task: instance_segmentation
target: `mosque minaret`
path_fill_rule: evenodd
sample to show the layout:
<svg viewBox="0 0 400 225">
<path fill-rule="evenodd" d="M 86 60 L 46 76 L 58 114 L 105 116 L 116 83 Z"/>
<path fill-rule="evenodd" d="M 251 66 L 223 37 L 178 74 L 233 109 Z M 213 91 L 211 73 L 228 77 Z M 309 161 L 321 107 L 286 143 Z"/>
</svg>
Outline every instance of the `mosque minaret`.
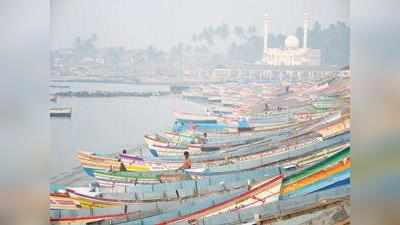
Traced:
<svg viewBox="0 0 400 225">
<path fill-rule="evenodd" d="M 307 49 L 308 34 L 309 24 L 310 18 L 309 20 L 309 15 L 308 13 L 304 13 L 304 24 L 303 28 L 304 32 L 303 41 L 303 48 L 306 49 Z"/>
<path fill-rule="evenodd" d="M 268 47 L 268 38 L 270 22 L 271 20 L 268 14 L 265 14 L 264 17 L 264 55 L 268 54 L 267 53 Z"/>
</svg>

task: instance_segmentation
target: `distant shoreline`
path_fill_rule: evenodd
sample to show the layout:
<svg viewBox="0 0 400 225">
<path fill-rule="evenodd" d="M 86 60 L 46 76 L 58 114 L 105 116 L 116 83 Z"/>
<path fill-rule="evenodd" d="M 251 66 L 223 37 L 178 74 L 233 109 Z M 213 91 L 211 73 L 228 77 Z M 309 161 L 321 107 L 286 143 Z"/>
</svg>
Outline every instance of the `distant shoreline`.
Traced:
<svg viewBox="0 0 400 225">
<path fill-rule="evenodd" d="M 111 80 L 103 79 L 105 80 L 97 79 L 96 80 L 90 79 L 51 79 L 48 81 L 53 82 L 71 82 L 88 83 L 110 83 L 127 84 L 141 84 L 137 81 L 115 80 Z"/>
<path fill-rule="evenodd" d="M 202 82 L 198 81 L 176 82 L 171 82 L 153 81 L 149 81 L 129 80 L 123 80 L 103 79 L 81 79 L 77 78 L 75 79 L 51 79 L 48 81 L 53 82 L 66 83 L 70 82 L 87 83 L 95 83 L 116 84 L 123 84 L 146 85 L 163 85 L 167 86 L 186 85 L 195 85 L 208 84 L 212 83 L 214 84 L 218 83 L 222 83 L 220 82 Z"/>
</svg>

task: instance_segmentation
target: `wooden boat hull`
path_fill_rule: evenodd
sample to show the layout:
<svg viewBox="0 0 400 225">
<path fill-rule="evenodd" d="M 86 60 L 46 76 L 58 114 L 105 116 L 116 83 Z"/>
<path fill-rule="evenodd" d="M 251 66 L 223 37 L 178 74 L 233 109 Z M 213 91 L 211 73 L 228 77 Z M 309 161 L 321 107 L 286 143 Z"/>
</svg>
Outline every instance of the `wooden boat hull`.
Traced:
<svg viewBox="0 0 400 225">
<path fill-rule="evenodd" d="M 237 168 L 241 168 L 241 170 L 255 168 L 273 163 L 276 160 L 281 160 L 289 155 L 293 157 L 297 155 L 307 154 L 308 150 L 310 153 L 314 152 L 318 149 L 326 148 L 332 145 L 332 146 L 342 144 L 344 144 L 350 137 L 348 133 L 346 133 L 340 136 L 331 138 L 332 139 L 328 141 L 318 142 L 315 145 L 311 140 L 310 145 L 315 147 L 311 148 L 303 143 L 299 144 L 299 146 L 293 146 L 289 148 L 276 149 L 272 149 L 268 151 L 264 150 L 259 153 L 240 157 L 236 159 L 234 158 L 228 158 L 233 162 L 238 165 Z M 151 165 L 150 171 L 161 171 L 172 170 L 177 168 L 181 165 L 181 161 L 162 161 L 154 162 L 150 161 L 145 163 L 147 165 Z M 203 168 L 212 166 L 213 167 L 217 166 L 221 164 L 226 164 L 226 160 L 221 160 L 212 162 L 214 161 L 209 162 L 199 163 L 194 162 L 193 168 Z M 93 168 L 97 169 L 102 168 L 106 171 L 109 167 L 109 165 L 98 167 L 94 161 L 92 166 L 82 166 L 85 167 Z M 228 170 L 230 171 L 238 170 L 233 168 Z M 302 148 L 307 148 L 307 151 L 302 150 Z M 90 175 L 94 175 L 91 172 Z"/>
<path fill-rule="evenodd" d="M 330 148 L 318 151 L 315 153 L 309 154 L 271 166 L 263 166 L 252 168 L 242 168 L 242 170 L 236 170 L 228 165 L 226 166 L 221 166 L 204 169 L 200 169 L 186 170 L 186 173 L 193 179 L 199 179 L 208 178 L 221 175 L 228 175 L 230 174 L 235 176 L 247 173 L 247 172 L 251 171 L 255 172 L 267 168 L 277 168 L 282 166 L 283 170 L 291 173 L 302 168 L 307 165 L 323 160 L 344 149 L 344 146 L 338 146 L 336 147 Z M 154 171 L 141 173 L 135 172 L 106 172 L 100 171 L 95 173 L 96 180 L 102 187 L 123 187 L 136 186 L 139 184 L 154 184 L 168 182 L 174 182 L 183 178 L 181 176 L 177 176 L 175 171 L 166 170 L 157 172 Z M 119 173 L 124 173 L 122 177 Z M 144 174 L 147 177 L 143 177 Z"/>
<path fill-rule="evenodd" d="M 155 135 L 144 135 L 144 139 L 145 143 L 149 146 L 153 146 L 153 145 L 165 147 L 169 146 L 170 142 L 169 144 L 168 140 L 162 139 L 159 136 Z"/>
<path fill-rule="evenodd" d="M 157 173 L 153 174 L 150 172 L 141 173 L 133 172 L 110 172 L 96 171 L 95 174 L 96 181 L 103 186 L 114 186 L 120 184 L 132 184 L 132 185 L 140 183 L 150 184 L 153 183 L 169 182 L 181 180 L 185 179 L 189 179 L 186 174 L 176 172 L 174 173 L 167 173 L 163 174 Z"/>
<path fill-rule="evenodd" d="M 149 150 L 153 155 L 157 157 L 160 156 L 179 156 L 183 157 L 183 155 L 184 151 L 188 151 L 191 155 L 197 155 L 202 153 L 201 146 L 202 145 L 192 145 L 185 147 L 162 146 L 153 145 L 154 146 L 149 146 Z"/>
<path fill-rule="evenodd" d="M 187 123 L 216 123 L 218 122 L 218 118 L 213 116 L 203 115 L 187 113 L 175 112 L 174 115 L 175 116 L 177 121 L 179 121 Z"/>
<path fill-rule="evenodd" d="M 346 179 L 349 178 L 350 174 L 351 161 L 350 156 L 350 147 L 348 147 L 334 154 L 328 158 L 317 163 L 303 170 L 293 174 L 285 178 L 282 185 L 281 199 L 285 199 L 293 196 L 297 196 L 306 194 L 317 191 L 317 190 L 326 188 L 328 186 Z"/>
<path fill-rule="evenodd" d="M 78 201 L 83 208 L 108 208 L 121 206 L 121 204 L 117 202 L 111 201 L 105 201 L 92 196 L 87 195 L 83 194 L 71 189 L 67 189 L 68 194 L 76 201 Z"/>
<path fill-rule="evenodd" d="M 341 172 L 350 168 L 351 164 L 350 159 L 349 159 L 342 162 L 340 162 L 333 166 L 326 169 L 324 169 L 304 178 L 293 183 L 287 185 L 282 188 L 282 194 L 286 194 L 295 191 L 318 181 L 326 178 L 333 175 Z"/>
<path fill-rule="evenodd" d="M 331 167 L 345 160 L 346 164 L 351 162 L 347 162 L 346 157 L 347 159 L 350 155 L 350 147 L 346 147 L 346 148 L 330 157 L 297 173 L 291 175 L 285 178 L 283 182 L 283 186 L 288 186 L 289 184 L 294 183 L 314 174 L 320 172 L 322 169 Z"/>
<path fill-rule="evenodd" d="M 285 194 L 281 194 L 280 199 L 286 199 L 298 196 L 301 196 L 327 189 L 348 184 L 349 184 L 349 182 L 351 171 L 350 169 L 347 169 L 333 175 L 317 181 L 311 184 L 298 189 L 292 192 Z"/>
<path fill-rule="evenodd" d="M 209 165 L 217 165 L 221 163 L 226 163 L 226 157 L 231 161 L 238 162 L 250 160 L 254 160 L 267 157 L 271 157 L 275 155 L 280 154 L 301 148 L 304 148 L 304 143 L 295 144 L 286 148 L 288 145 L 282 142 L 283 147 L 272 149 L 266 148 L 261 145 L 253 150 L 249 151 L 245 149 L 238 151 L 221 154 L 212 154 L 193 158 L 193 168 L 199 168 Z M 106 170 L 113 166 L 115 170 L 118 170 L 120 164 L 117 159 L 103 157 L 84 152 L 77 153 L 83 167 L 97 169 L 102 168 Z M 131 171 L 137 170 L 146 171 L 174 169 L 178 168 L 181 164 L 181 156 L 178 161 L 174 158 L 164 160 L 166 159 L 155 161 L 145 161 L 144 164 L 139 164 L 133 163 L 127 166 L 127 169 Z M 342 134 L 324 139 L 320 138 L 324 141 L 319 143 L 314 143 L 312 139 L 309 145 L 319 145 L 323 146 L 346 141 L 351 136 L 347 131 Z M 295 138 L 300 140 L 300 136 Z"/>
<path fill-rule="evenodd" d="M 80 202 L 73 199 L 67 194 L 65 194 L 51 193 L 49 196 L 49 208 L 52 209 L 57 209 L 72 210 L 76 210 L 80 208 L 81 208 Z"/>
<path fill-rule="evenodd" d="M 207 208 L 199 210 L 189 214 L 166 220 L 156 224 L 163 225 L 172 224 L 181 222 L 197 220 L 201 218 L 232 210 L 237 210 L 241 208 L 249 207 L 258 203 L 266 204 L 278 200 L 279 192 L 283 176 L 279 175 L 272 178 L 266 180 L 250 188 L 250 190 L 232 198 L 222 202 L 216 204 Z"/>
<path fill-rule="evenodd" d="M 78 158 L 84 171 L 90 176 L 94 176 L 94 172 L 100 170 L 108 170 L 111 168 L 115 171 L 119 171 L 120 165 L 121 162 L 114 158 L 96 155 L 88 152 L 84 152 L 80 151 L 78 154 Z M 166 164 L 161 162 L 145 161 L 147 162 L 141 161 L 134 161 L 128 164 L 124 164 L 128 172 L 129 171 L 160 171 L 165 170 L 176 169 L 182 164 L 179 162 Z"/>
<path fill-rule="evenodd" d="M 72 224 L 85 224 L 98 222 L 107 220 L 122 219 L 128 218 L 137 214 L 138 213 L 121 213 L 119 214 L 108 214 L 104 215 L 88 216 L 67 217 L 59 218 L 50 218 L 50 222 L 52 225 L 65 224 L 71 225 Z"/>
<path fill-rule="evenodd" d="M 119 156 L 122 162 L 126 163 L 127 164 L 137 164 L 141 165 L 140 164 L 144 165 L 144 159 L 140 157 L 135 155 L 127 154 L 120 153 Z"/>
<path fill-rule="evenodd" d="M 168 203 L 173 206 L 175 202 L 183 200 L 188 201 L 189 199 L 194 202 L 206 198 L 211 195 L 223 195 L 234 192 L 239 189 L 243 190 L 247 189 L 249 185 L 258 184 L 267 180 L 271 177 L 275 177 L 280 174 L 279 168 L 269 169 L 266 168 L 258 171 L 251 171 L 240 174 L 218 176 L 196 180 L 188 180 L 181 182 L 180 181 L 168 183 L 150 184 L 135 184 L 130 187 L 120 188 L 116 187 L 96 189 L 96 192 L 91 192 L 89 188 L 71 188 L 66 189 L 73 199 L 78 201 L 85 207 L 113 207 L 117 204 L 124 205 L 134 205 L 135 207 L 146 206 L 147 203 Z"/>
<path fill-rule="evenodd" d="M 115 172 L 117 173 L 99 172 L 95 172 L 96 181 L 102 186 L 116 188 L 121 187 L 130 188 L 137 192 L 141 187 L 148 187 L 152 190 L 159 190 L 160 192 L 171 187 L 180 187 L 184 186 L 188 189 L 192 188 L 194 190 L 198 187 L 206 188 L 202 185 L 217 187 L 222 181 L 227 188 L 228 184 L 256 179 L 264 178 L 266 176 L 271 176 L 275 175 L 281 171 L 277 165 L 276 167 L 263 167 L 253 170 L 237 171 L 221 173 L 214 173 L 207 170 L 203 172 L 192 172 L 178 173 L 174 172 L 163 174 L 154 173 L 153 175 L 147 175 L 147 173 L 140 174 L 128 172 Z M 142 175 L 146 175 L 142 180 Z M 126 173 L 120 175 L 119 173 Z"/>
</svg>

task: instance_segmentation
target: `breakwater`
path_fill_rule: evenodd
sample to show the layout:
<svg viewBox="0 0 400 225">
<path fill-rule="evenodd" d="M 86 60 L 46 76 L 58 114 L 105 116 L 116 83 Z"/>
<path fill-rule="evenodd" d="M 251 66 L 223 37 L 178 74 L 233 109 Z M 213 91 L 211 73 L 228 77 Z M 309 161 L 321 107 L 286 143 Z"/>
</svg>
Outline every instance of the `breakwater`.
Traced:
<svg viewBox="0 0 400 225">
<path fill-rule="evenodd" d="M 171 92 L 167 91 L 160 91 L 140 92 L 136 92 L 116 91 L 67 91 L 65 92 L 58 92 L 54 94 L 55 96 L 66 97 L 141 97 L 162 96 L 166 96 L 171 94 Z"/>
</svg>

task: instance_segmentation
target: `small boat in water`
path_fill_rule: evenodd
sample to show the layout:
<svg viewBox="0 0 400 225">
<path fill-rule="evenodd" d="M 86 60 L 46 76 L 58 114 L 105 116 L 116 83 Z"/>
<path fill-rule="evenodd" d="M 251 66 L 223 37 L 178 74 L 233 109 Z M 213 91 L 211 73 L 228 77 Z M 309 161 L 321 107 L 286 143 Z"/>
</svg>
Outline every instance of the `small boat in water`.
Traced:
<svg viewBox="0 0 400 225">
<path fill-rule="evenodd" d="M 66 108 L 50 108 L 49 111 L 50 117 L 71 117 L 72 113 L 72 108 L 68 107 L 64 107 Z"/>
<path fill-rule="evenodd" d="M 49 98 L 49 100 L 53 102 L 57 102 L 57 96 L 55 95 L 51 95 Z"/>
<path fill-rule="evenodd" d="M 175 112 L 174 114 L 176 118 L 177 121 L 180 121 L 190 123 L 209 123 L 213 124 L 218 122 L 218 117 L 213 116 L 209 115 L 196 114 L 190 113 L 179 112 Z"/>
<path fill-rule="evenodd" d="M 66 85 L 49 85 L 49 87 L 54 88 L 70 88 L 70 86 Z"/>
</svg>

